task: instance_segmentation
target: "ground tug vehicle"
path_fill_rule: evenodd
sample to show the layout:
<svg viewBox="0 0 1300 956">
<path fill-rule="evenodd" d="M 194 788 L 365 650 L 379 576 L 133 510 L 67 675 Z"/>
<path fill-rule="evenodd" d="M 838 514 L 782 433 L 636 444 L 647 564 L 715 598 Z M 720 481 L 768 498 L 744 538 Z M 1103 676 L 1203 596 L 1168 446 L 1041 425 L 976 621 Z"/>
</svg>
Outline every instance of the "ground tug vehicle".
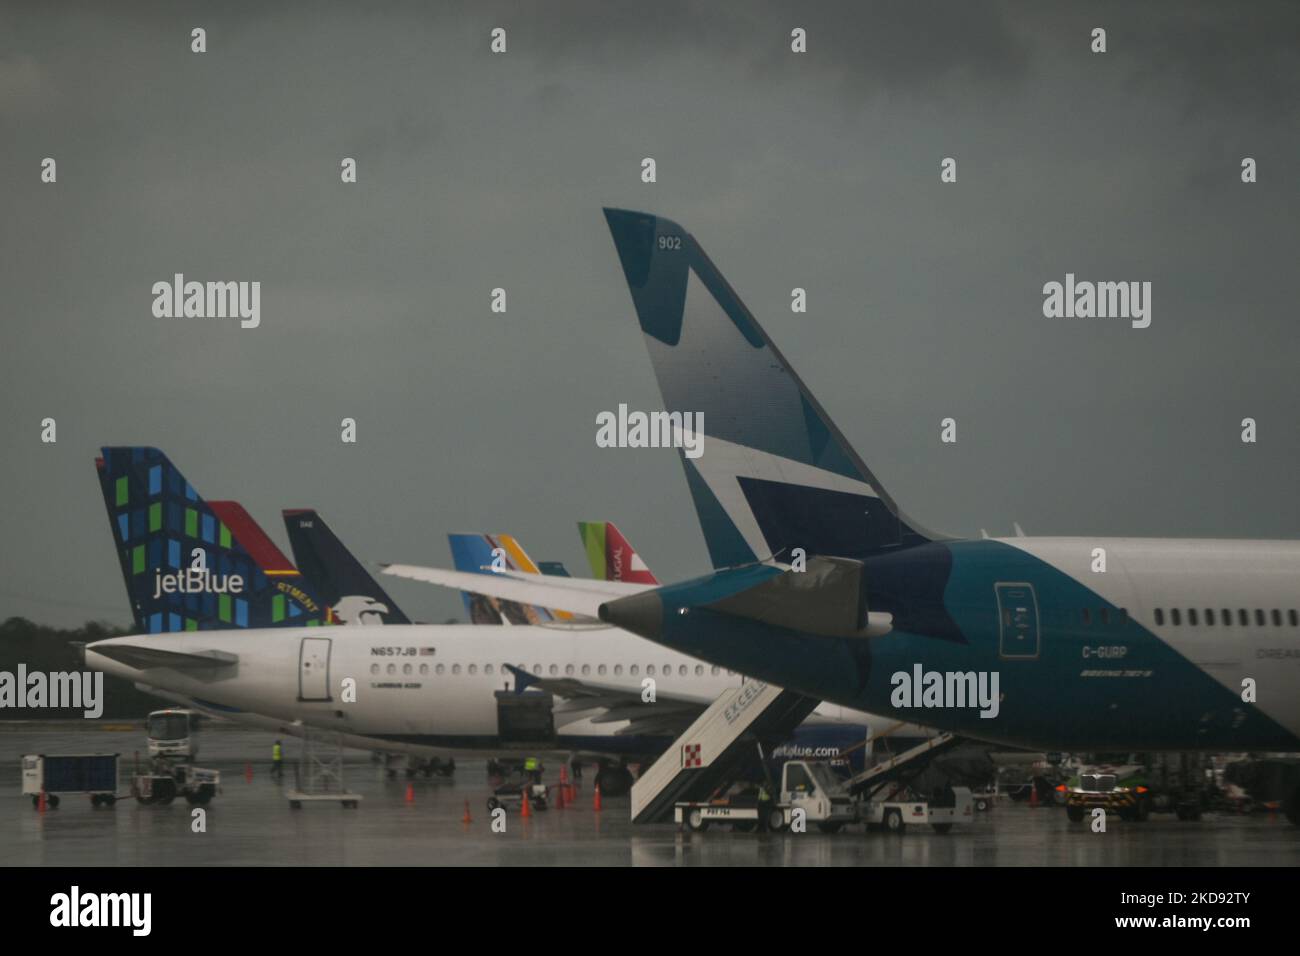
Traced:
<svg viewBox="0 0 1300 956">
<path fill-rule="evenodd" d="M 933 806 L 925 801 L 892 799 L 900 793 L 895 791 L 886 799 L 855 795 L 849 781 L 843 780 L 824 762 L 790 760 L 781 769 L 780 789 L 775 799 L 768 797 L 764 788 L 748 788 L 735 795 L 704 801 L 687 801 L 674 804 L 674 822 L 700 832 L 715 823 L 727 823 L 743 831 L 759 829 L 777 832 L 788 827 L 797 831 L 807 824 L 815 824 L 822 832 L 835 833 L 847 825 L 859 823 L 901 835 L 908 825 L 929 824 L 938 832 L 947 833 L 957 823 L 970 823 L 973 817 L 973 802 L 969 788 L 952 787 L 951 806 Z"/>
<path fill-rule="evenodd" d="M 147 725 L 148 747 L 148 766 L 143 770 L 137 769 L 132 778 L 132 791 L 141 804 L 169 805 L 177 796 L 183 796 L 191 805 L 205 805 L 216 795 L 220 786 L 220 773 L 216 770 L 195 766 L 194 761 L 198 754 L 198 713 L 181 709 L 166 709 L 149 713 Z"/>
</svg>

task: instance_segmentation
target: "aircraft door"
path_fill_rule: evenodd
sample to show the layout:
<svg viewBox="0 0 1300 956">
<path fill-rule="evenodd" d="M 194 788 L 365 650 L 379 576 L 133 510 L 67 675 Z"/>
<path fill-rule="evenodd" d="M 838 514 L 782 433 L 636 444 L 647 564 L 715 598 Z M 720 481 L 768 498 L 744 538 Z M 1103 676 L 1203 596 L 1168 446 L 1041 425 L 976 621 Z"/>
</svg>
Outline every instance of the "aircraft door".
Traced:
<svg viewBox="0 0 1300 956">
<path fill-rule="evenodd" d="M 996 583 L 995 588 L 998 608 L 1000 639 L 1000 656 L 1005 659 L 1025 659 L 1038 658 L 1040 651 L 1040 634 L 1038 609 L 1033 585 L 1026 583 Z"/>
<path fill-rule="evenodd" d="M 299 701 L 328 701 L 332 699 L 329 690 L 329 667 L 332 639 L 311 637 L 301 639 L 299 673 Z"/>
</svg>

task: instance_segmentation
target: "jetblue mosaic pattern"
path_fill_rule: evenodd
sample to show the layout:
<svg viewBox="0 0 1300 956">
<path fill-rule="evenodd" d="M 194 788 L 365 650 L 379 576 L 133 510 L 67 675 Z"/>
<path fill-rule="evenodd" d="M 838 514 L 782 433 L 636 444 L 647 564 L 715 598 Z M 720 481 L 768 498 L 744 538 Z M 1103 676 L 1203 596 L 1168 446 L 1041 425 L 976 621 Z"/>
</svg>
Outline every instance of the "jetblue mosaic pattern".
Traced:
<svg viewBox="0 0 1300 956">
<path fill-rule="evenodd" d="M 312 593 L 292 566 L 264 569 L 160 450 L 142 447 L 102 448 L 102 457 L 95 462 L 137 629 L 149 633 L 232 628 L 317 625 L 327 622 L 330 612 Z M 203 556 L 196 568 L 196 550 Z"/>
</svg>

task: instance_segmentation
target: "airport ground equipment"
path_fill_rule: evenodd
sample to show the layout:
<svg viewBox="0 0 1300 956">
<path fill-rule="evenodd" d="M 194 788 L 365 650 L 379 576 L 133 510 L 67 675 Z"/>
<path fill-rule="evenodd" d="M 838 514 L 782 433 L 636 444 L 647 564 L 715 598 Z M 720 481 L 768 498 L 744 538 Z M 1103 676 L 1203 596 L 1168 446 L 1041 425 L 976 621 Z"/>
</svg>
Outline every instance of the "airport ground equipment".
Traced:
<svg viewBox="0 0 1300 956">
<path fill-rule="evenodd" d="M 1215 781 L 1213 769 L 1204 754 L 1184 752 L 1123 755 L 1117 762 L 1100 763 L 1081 769 L 1080 773 L 1056 789 L 1065 798 L 1069 819 L 1080 822 L 1086 813 L 1097 807 L 1116 811 L 1124 820 L 1143 821 L 1151 813 L 1174 813 L 1180 821 L 1198 821 L 1204 811 L 1215 808 L 1237 809 L 1224 799 L 1225 792 Z"/>
<path fill-rule="evenodd" d="M 752 787 L 738 794 L 704 801 L 682 801 L 674 805 L 674 821 L 701 832 L 714 823 L 727 823 L 740 830 L 764 829 L 779 832 L 798 822 L 815 825 L 824 832 L 833 833 L 850 824 L 862 823 L 869 827 L 879 826 L 893 833 L 902 833 L 908 825 L 928 824 L 941 833 L 947 833 L 955 824 L 972 822 L 973 804 L 969 788 L 953 788 L 953 798 L 947 806 L 932 806 L 925 801 L 912 799 L 871 799 L 855 795 L 847 782 L 839 778 L 825 762 L 791 760 L 783 765 L 779 789 L 775 799 L 765 798 L 762 792 Z"/>
<path fill-rule="evenodd" d="M 782 741 L 815 709 L 819 701 L 752 678 L 723 692 L 654 763 L 646 769 L 631 787 L 631 818 L 634 823 L 665 822 L 675 817 L 675 806 L 680 803 L 706 803 L 713 794 L 729 786 L 745 760 L 751 759 L 751 746 Z"/>
<path fill-rule="evenodd" d="M 220 789 L 220 771 L 196 766 L 194 760 L 199 751 L 199 714 L 189 710 L 170 708 L 150 713 L 147 721 L 148 765 L 142 771 L 137 765 L 132 778 L 132 792 L 142 805 L 168 805 L 179 795 L 192 805 L 207 805 Z"/>
<path fill-rule="evenodd" d="M 1077 784 L 1067 787 L 1066 806 L 1067 816 L 1071 822 L 1082 822 L 1093 810 L 1100 808 L 1117 814 L 1125 821 L 1144 821 L 1149 813 L 1145 787 L 1120 786 L 1116 775 L 1112 773 L 1082 773 Z"/>
<path fill-rule="evenodd" d="M 487 801 L 488 812 L 504 806 L 522 808 L 523 794 L 527 790 L 530 808 L 534 810 L 546 810 L 549 805 L 549 787 L 539 780 L 533 781 L 526 779 L 518 782 L 508 782 L 496 787 Z"/>
<path fill-rule="evenodd" d="M 363 795 L 347 790 L 344 780 L 342 735 L 319 731 L 303 726 L 301 758 L 295 770 L 296 786 L 285 793 L 291 809 L 301 809 L 305 802 L 338 802 L 345 808 L 356 809 Z"/>
<path fill-rule="evenodd" d="M 118 798 L 118 753 L 61 755 L 29 754 L 22 757 L 22 794 L 31 796 L 34 809 L 39 807 L 42 792 L 46 795 L 46 805 L 51 808 L 58 808 L 61 794 L 83 793 L 88 795 L 93 806 L 113 806 Z"/>
</svg>

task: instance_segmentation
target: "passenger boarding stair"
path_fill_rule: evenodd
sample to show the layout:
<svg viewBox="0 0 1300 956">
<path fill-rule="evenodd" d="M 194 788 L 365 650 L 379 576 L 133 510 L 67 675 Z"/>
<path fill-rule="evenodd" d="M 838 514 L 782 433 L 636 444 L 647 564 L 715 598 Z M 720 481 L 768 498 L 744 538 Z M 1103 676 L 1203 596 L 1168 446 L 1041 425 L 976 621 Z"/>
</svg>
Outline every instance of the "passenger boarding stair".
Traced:
<svg viewBox="0 0 1300 956">
<path fill-rule="evenodd" d="M 670 822 L 676 802 L 707 800 L 717 789 L 734 781 L 736 772 L 756 743 L 774 743 L 784 740 L 816 707 L 820 701 L 755 679 L 723 692 L 653 764 L 641 774 L 631 789 L 631 818 L 634 823 Z"/>
</svg>

